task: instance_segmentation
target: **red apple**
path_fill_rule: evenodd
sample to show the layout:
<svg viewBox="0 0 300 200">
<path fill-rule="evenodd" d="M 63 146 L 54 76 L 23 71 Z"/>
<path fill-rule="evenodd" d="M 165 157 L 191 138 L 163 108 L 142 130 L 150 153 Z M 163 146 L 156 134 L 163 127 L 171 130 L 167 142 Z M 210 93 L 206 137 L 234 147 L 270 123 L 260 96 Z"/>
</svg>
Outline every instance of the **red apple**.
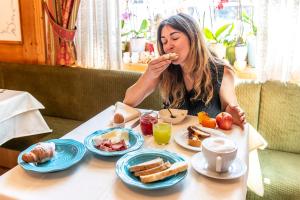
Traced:
<svg viewBox="0 0 300 200">
<path fill-rule="evenodd" d="M 218 127 L 224 130 L 230 130 L 232 126 L 233 120 L 232 115 L 226 112 L 222 112 L 220 113 L 216 116 L 216 120 Z"/>
</svg>

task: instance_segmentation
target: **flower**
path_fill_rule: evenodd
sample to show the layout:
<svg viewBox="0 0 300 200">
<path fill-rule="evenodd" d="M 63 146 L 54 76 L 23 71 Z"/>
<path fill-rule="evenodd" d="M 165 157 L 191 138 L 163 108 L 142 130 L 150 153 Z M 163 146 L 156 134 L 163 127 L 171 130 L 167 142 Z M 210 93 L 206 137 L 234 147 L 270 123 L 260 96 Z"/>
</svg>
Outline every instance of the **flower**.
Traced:
<svg viewBox="0 0 300 200">
<path fill-rule="evenodd" d="M 130 19 L 132 15 L 132 13 L 125 11 L 126 12 L 122 13 L 122 20 L 125 20 L 126 21 Z"/>
<path fill-rule="evenodd" d="M 219 10 L 223 9 L 224 7 L 224 5 L 222 4 L 227 3 L 228 3 L 228 0 L 220 0 L 216 8 Z"/>
</svg>

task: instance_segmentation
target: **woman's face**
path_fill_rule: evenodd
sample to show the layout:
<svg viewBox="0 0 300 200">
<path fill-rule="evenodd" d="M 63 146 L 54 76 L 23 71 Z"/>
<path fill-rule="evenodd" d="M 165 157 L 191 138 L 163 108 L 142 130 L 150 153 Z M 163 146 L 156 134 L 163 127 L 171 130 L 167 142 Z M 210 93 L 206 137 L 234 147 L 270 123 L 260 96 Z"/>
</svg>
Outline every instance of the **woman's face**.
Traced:
<svg viewBox="0 0 300 200">
<path fill-rule="evenodd" d="M 165 53 L 175 53 L 179 56 L 177 60 L 172 61 L 173 64 L 177 64 L 183 66 L 184 66 L 185 63 L 190 50 L 190 46 L 188 37 L 182 32 L 179 31 L 175 29 L 168 25 L 167 25 L 162 28 L 161 34 L 161 38 L 160 38 L 163 45 L 163 49 Z"/>
</svg>

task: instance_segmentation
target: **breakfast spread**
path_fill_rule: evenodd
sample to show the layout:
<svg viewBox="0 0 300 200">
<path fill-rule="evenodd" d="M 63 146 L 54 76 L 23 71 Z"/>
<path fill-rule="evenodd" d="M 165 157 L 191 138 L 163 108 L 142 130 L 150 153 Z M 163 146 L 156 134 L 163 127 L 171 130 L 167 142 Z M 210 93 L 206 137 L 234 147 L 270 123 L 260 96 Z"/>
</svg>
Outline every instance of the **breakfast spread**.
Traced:
<svg viewBox="0 0 300 200">
<path fill-rule="evenodd" d="M 190 146 L 199 147 L 201 146 L 202 140 L 206 138 L 211 136 L 211 134 L 203 131 L 198 128 L 199 127 L 194 126 L 190 126 L 187 128 L 188 132 L 188 143 Z"/>
<path fill-rule="evenodd" d="M 94 137 L 93 140 L 94 145 L 97 149 L 110 152 L 115 151 L 120 151 L 125 150 L 128 148 L 129 142 L 129 135 L 127 130 L 119 129 L 115 129 L 111 131 Z"/>
<path fill-rule="evenodd" d="M 51 142 L 47 143 L 43 142 L 39 142 L 29 153 L 24 153 L 22 156 L 22 160 L 28 163 L 35 163 L 40 164 L 38 163 L 43 163 L 49 160 L 54 156 L 55 152 L 55 143 Z"/>
<path fill-rule="evenodd" d="M 188 165 L 185 161 L 180 162 L 176 162 L 172 164 L 168 162 L 164 162 L 163 159 L 158 157 L 158 158 L 135 165 L 131 166 L 129 169 L 129 171 L 134 173 L 135 176 L 138 176 L 143 183 L 149 183 L 165 179 L 166 178 L 181 172 L 187 170 Z"/>
</svg>

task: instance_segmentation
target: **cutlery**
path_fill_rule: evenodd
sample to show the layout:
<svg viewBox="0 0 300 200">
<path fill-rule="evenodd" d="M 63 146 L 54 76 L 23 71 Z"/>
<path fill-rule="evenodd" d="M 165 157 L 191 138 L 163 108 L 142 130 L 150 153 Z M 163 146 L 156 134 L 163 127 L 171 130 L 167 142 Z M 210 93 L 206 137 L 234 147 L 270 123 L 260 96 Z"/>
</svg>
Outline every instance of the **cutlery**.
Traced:
<svg viewBox="0 0 300 200">
<path fill-rule="evenodd" d="M 169 105 L 167 103 L 163 103 L 165 109 L 166 108 L 170 114 L 171 119 L 172 118 L 176 118 L 176 116 L 174 116 L 169 108 Z"/>
<path fill-rule="evenodd" d="M 176 116 L 174 116 L 169 108 L 166 109 L 169 111 L 171 118 L 176 118 Z"/>
<path fill-rule="evenodd" d="M 129 127 L 132 129 L 136 127 L 140 124 L 140 119 L 138 119 Z"/>
</svg>

